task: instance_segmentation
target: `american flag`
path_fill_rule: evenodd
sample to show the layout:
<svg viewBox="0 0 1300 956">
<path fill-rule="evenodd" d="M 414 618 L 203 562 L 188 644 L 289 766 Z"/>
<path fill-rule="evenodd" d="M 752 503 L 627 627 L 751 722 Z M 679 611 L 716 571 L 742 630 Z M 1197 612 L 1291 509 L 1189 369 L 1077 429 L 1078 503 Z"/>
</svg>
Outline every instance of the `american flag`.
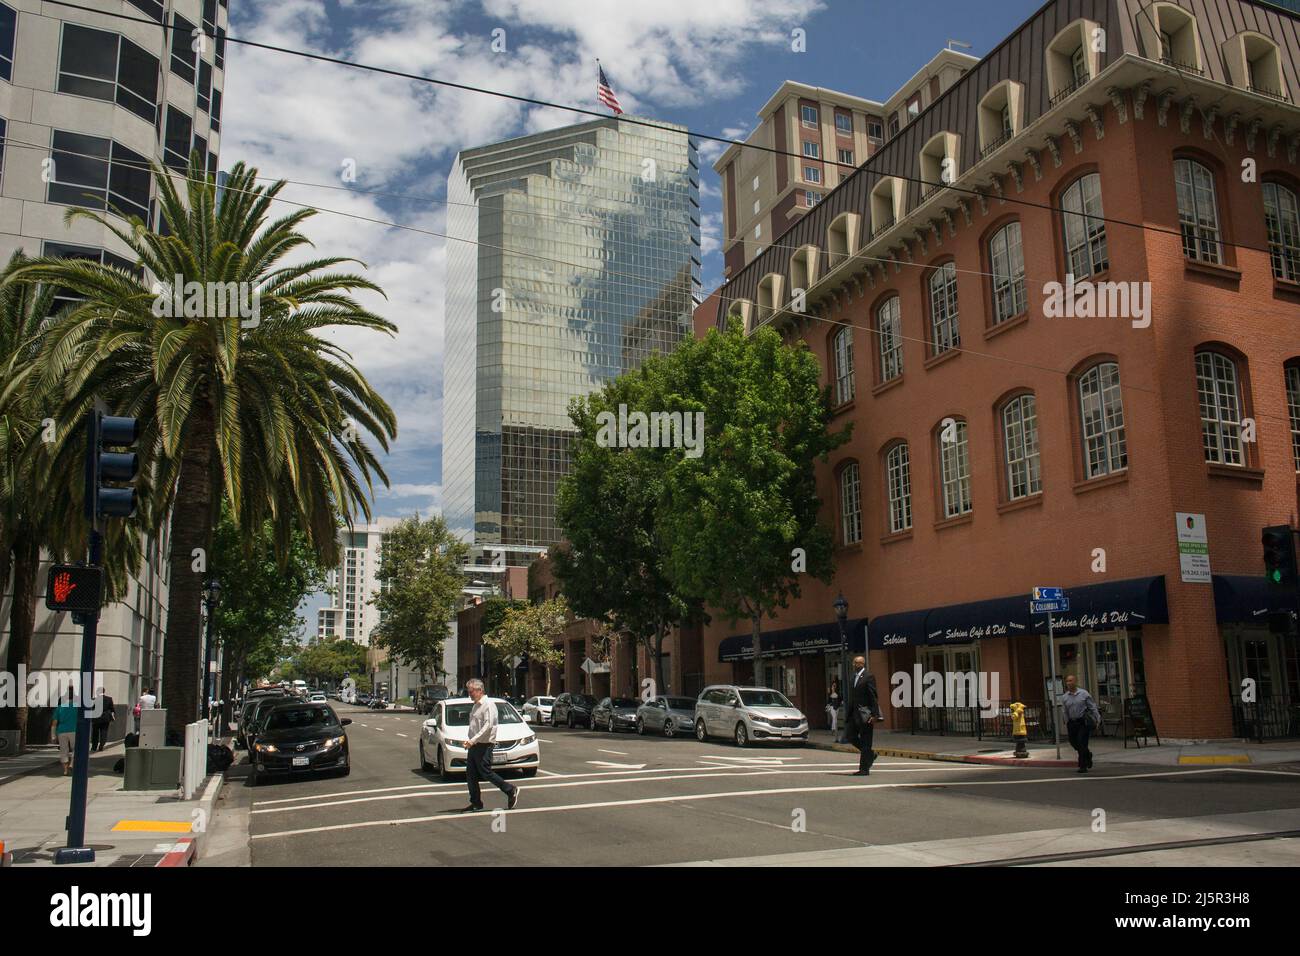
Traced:
<svg viewBox="0 0 1300 956">
<path fill-rule="evenodd" d="M 615 94 L 609 84 L 603 70 L 598 64 L 598 98 L 602 104 L 614 111 L 617 115 L 622 115 L 623 111 Z"/>
</svg>

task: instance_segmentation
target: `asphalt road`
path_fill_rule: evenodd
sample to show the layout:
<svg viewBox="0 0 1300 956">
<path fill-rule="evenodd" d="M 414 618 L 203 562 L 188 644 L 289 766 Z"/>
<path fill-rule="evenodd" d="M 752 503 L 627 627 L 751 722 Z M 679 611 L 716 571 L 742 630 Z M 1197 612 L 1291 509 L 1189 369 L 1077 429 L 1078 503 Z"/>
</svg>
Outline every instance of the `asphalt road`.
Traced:
<svg viewBox="0 0 1300 956">
<path fill-rule="evenodd" d="M 777 746 L 741 750 L 727 743 L 540 727 L 542 770 L 533 779 L 514 778 L 523 789 L 518 809 L 505 813 L 504 796 L 489 787 L 484 792 L 487 813 L 459 815 L 468 800 L 464 782 L 446 784 L 419 769 L 417 746 L 422 717 L 411 713 L 377 712 L 335 704 L 340 714 L 354 719 L 348 730 L 353 768 L 351 776 L 289 780 L 246 787 L 244 758 L 228 776 L 229 806 L 246 812 L 252 865 L 649 865 L 714 861 L 867 863 L 883 852 L 917 863 L 1018 861 L 1048 865 L 1069 861 L 1122 865 L 1200 862 L 1300 864 L 1300 767 L 1117 767 L 1082 776 L 1065 770 L 1005 768 L 881 757 L 869 778 L 851 776 L 857 760 L 843 753 Z M 1121 833 L 1128 848 L 1114 849 Z"/>
</svg>

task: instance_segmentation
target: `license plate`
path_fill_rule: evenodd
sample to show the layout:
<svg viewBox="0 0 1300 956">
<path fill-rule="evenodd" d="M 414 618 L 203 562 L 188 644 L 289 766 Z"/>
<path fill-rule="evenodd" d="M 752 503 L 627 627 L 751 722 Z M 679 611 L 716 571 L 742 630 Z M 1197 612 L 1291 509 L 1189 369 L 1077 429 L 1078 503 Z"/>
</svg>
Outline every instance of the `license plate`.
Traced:
<svg viewBox="0 0 1300 956">
<path fill-rule="evenodd" d="M 499 751 L 493 753 L 493 763 L 505 763 L 508 759 L 508 754 L 503 751 Z"/>
<path fill-rule="evenodd" d="M 294 756 L 292 759 L 292 766 L 297 767 L 305 767 L 309 765 L 309 758 L 305 756 Z"/>
<path fill-rule="evenodd" d="M 784 738 L 789 738 L 792 736 L 791 732 L 787 731 L 783 731 L 781 735 Z"/>
</svg>

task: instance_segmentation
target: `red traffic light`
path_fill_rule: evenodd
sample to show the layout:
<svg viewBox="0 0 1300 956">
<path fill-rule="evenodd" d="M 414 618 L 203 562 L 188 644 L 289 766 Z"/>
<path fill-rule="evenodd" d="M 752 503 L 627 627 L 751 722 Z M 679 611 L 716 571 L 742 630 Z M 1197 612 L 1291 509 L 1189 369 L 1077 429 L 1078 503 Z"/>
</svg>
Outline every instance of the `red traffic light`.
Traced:
<svg viewBox="0 0 1300 956">
<path fill-rule="evenodd" d="M 100 607 L 102 579 L 101 568 L 94 567 L 67 565 L 55 565 L 49 569 L 45 602 L 48 609 L 58 611 L 97 614 Z"/>
</svg>

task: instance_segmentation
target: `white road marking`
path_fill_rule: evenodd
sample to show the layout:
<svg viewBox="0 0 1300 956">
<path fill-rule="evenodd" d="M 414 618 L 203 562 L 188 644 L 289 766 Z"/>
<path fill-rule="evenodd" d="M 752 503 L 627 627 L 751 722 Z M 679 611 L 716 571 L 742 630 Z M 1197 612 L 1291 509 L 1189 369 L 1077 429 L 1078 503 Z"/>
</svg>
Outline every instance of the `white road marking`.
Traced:
<svg viewBox="0 0 1300 956">
<path fill-rule="evenodd" d="M 519 808 L 509 812 L 514 815 L 614 808 L 717 799 L 831 792 L 932 787 L 935 783 L 875 783 L 816 787 L 796 787 L 665 796 L 553 806 Z M 1073 775 L 1060 777 L 989 781 L 972 781 L 961 785 L 966 787 L 1064 783 L 1076 785 L 1099 781 L 1182 776 L 1225 772 L 1221 767 L 1182 771 L 1166 771 L 1108 776 Z M 251 835 L 250 840 L 264 840 L 318 833 L 412 824 L 464 821 L 466 816 L 454 813 L 443 813 L 431 816 L 365 821 Z M 745 771 L 737 776 L 760 775 L 774 771 Z M 1292 776 L 1298 774 L 1274 771 Z"/>
<path fill-rule="evenodd" d="M 598 752 L 610 754 L 614 755 L 627 756 L 628 753 L 597 748 Z"/>
<path fill-rule="evenodd" d="M 406 738 L 408 737 L 408 735 L 403 733 L 398 732 L 395 736 Z"/>
<path fill-rule="evenodd" d="M 539 774 L 545 775 L 551 777 L 557 777 L 561 775 L 557 773 L 552 771 L 539 768 Z"/>
<path fill-rule="evenodd" d="M 643 763 L 639 764 L 625 764 L 613 762 L 601 761 L 587 761 L 588 764 L 599 767 L 617 769 L 639 770 L 647 766 Z"/>
</svg>

